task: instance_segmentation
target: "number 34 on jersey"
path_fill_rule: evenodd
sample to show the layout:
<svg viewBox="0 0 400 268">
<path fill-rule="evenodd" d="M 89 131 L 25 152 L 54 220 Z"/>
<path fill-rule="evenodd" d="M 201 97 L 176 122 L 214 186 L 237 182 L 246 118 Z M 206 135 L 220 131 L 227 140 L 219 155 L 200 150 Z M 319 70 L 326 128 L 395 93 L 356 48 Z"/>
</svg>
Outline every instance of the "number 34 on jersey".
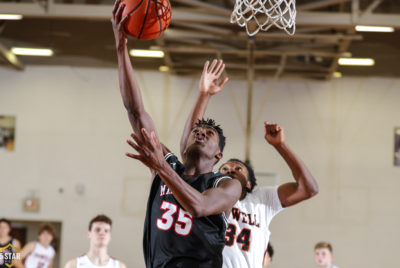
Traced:
<svg viewBox="0 0 400 268">
<path fill-rule="evenodd" d="M 225 242 L 226 246 L 233 246 L 235 242 L 241 245 L 241 250 L 248 252 L 250 248 L 251 236 L 251 230 L 244 227 L 241 231 L 240 228 L 237 235 L 237 229 L 236 225 L 232 224 L 229 224 L 225 234 Z"/>
</svg>

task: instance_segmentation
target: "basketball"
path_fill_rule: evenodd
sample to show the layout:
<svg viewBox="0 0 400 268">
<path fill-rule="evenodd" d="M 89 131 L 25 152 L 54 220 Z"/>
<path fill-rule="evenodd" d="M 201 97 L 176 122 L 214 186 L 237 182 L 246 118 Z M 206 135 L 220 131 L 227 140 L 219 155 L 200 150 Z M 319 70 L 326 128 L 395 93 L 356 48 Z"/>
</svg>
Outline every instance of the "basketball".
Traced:
<svg viewBox="0 0 400 268">
<path fill-rule="evenodd" d="M 133 37 L 137 39 L 144 40 L 150 40 L 158 37 L 169 25 L 171 18 L 171 8 L 170 4 L 168 0 L 124 0 L 125 8 L 124 12 L 121 17 L 129 16 L 125 24 L 125 29 L 126 33 Z"/>
</svg>

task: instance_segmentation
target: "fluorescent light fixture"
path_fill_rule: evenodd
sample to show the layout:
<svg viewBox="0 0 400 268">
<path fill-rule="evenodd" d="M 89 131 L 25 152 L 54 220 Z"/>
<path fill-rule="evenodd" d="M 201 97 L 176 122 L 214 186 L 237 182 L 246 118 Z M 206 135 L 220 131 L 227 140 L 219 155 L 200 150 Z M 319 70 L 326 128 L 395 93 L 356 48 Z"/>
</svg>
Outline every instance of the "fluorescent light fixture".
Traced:
<svg viewBox="0 0 400 268">
<path fill-rule="evenodd" d="M 33 56 L 51 56 L 53 55 L 53 51 L 50 49 L 43 49 L 31 48 L 13 47 L 10 51 L 16 55 Z"/>
<path fill-rule="evenodd" d="M 340 72 L 334 72 L 333 74 L 333 78 L 341 78 L 342 77 L 342 73 Z"/>
<path fill-rule="evenodd" d="M 359 66 L 373 66 L 375 63 L 374 59 L 370 58 L 339 58 L 338 61 L 339 65 Z"/>
<path fill-rule="evenodd" d="M 163 58 L 164 56 L 164 52 L 160 50 L 143 50 L 133 49 L 131 50 L 130 51 L 130 55 L 134 57 L 146 57 L 159 58 Z"/>
<path fill-rule="evenodd" d="M 168 72 L 169 71 L 169 67 L 167 66 L 162 65 L 164 66 L 159 66 L 159 71 L 162 72 Z"/>
<path fill-rule="evenodd" d="M 23 16 L 18 14 L 0 14 L 0 20 L 21 20 Z"/>
<path fill-rule="evenodd" d="M 362 25 L 359 25 L 355 26 L 356 31 L 361 32 L 394 32 L 394 28 L 393 27 L 381 26 L 370 26 Z"/>
</svg>

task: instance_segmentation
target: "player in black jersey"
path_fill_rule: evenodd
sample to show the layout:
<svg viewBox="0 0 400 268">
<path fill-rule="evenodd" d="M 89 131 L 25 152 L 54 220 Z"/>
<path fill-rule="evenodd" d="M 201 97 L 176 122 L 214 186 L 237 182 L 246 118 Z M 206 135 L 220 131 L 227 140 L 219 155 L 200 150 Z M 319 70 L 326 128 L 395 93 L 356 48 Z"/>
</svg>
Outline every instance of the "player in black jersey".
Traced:
<svg viewBox="0 0 400 268">
<path fill-rule="evenodd" d="M 139 87 L 135 78 L 128 53 L 126 35 L 123 29 L 127 17 L 122 18 L 124 4 L 117 0 L 113 10 L 113 27 L 118 58 L 119 78 L 121 93 L 124 105 L 128 112 L 128 116 L 134 132 L 131 137 L 135 140 L 127 142 L 139 153 L 126 155 L 142 162 L 156 174 L 153 181 L 148 201 L 143 240 L 145 261 L 147 267 L 222 267 L 222 251 L 224 244 L 224 234 L 226 226 L 224 215 L 240 197 L 241 187 L 239 182 L 219 173 L 212 172 L 214 165 L 221 159 L 225 141 L 222 131 L 212 120 L 202 120 L 187 126 L 192 130 L 184 146 L 182 163 L 163 146 L 159 141 L 153 121 L 144 108 Z M 224 64 L 215 64 L 209 67 L 216 74 L 222 74 Z M 222 86 L 226 79 L 218 85 Z"/>
<path fill-rule="evenodd" d="M 20 268 L 24 267 L 19 256 L 19 251 L 21 247 L 21 243 L 16 239 L 10 236 L 11 228 L 11 222 L 4 218 L 0 218 L 0 268 L 6 267 L 15 268 Z"/>
</svg>

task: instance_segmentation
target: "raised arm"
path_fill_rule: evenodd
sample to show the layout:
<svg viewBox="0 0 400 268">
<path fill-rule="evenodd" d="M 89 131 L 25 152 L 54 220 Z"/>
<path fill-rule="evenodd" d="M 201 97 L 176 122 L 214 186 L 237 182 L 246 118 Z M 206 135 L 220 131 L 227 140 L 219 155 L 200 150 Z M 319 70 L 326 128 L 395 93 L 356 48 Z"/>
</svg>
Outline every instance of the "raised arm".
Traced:
<svg viewBox="0 0 400 268">
<path fill-rule="evenodd" d="M 116 0 L 112 14 L 113 16 L 112 21 L 114 34 L 115 38 L 118 61 L 119 85 L 123 103 L 128 113 L 128 116 L 134 132 L 136 133 L 141 140 L 143 140 L 140 129 L 145 128 L 156 133 L 157 133 L 152 119 L 146 111 L 144 107 L 139 85 L 135 77 L 128 52 L 127 43 L 127 37 L 124 29 L 124 25 L 128 17 L 121 18 L 125 5 L 121 0 Z"/>
<path fill-rule="evenodd" d="M 128 153 L 127 156 L 139 160 L 151 169 L 155 170 L 159 175 L 163 181 L 173 193 L 174 196 L 183 207 L 187 211 L 194 217 L 201 217 L 218 214 L 226 211 L 232 207 L 239 198 L 241 194 L 241 186 L 239 180 L 231 179 L 224 179 L 219 182 L 218 187 L 209 189 L 201 193 L 195 189 L 183 180 L 179 176 L 164 159 L 161 146 L 154 132 L 150 134 L 143 128 L 142 133 L 146 141 L 142 144 L 136 135 L 132 134 L 132 138 L 136 141 L 128 141 L 131 147 L 137 151 L 137 155 Z"/>
<path fill-rule="evenodd" d="M 275 147 L 275 148 L 286 162 L 291 170 L 295 180 L 294 182 L 283 184 L 278 188 L 278 192 L 279 198 L 283 207 L 288 207 L 310 198 L 318 193 L 318 186 L 315 180 L 305 165 L 288 146 L 285 141 L 284 134 L 284 129 L 279 125 L 266 122 L 264 123 L 265 131 L 265 138 L 269 144 Z"/>
<path fill-rule="evenodd" d="M 34 251 L 35 247 L 35 242 L 30 242 L 26 244 L 22 249 L 20 253 L 21 259 L 22 260 L 24 259 Z"/>
<path fill-rule="evenodd" d="M 218 62 L 215 58 L 209 67 L 209 61 L 205 62 L 202 74 L 199 85 L 199 92 L 194 106 L 186 122 L 183 133 L 181 138 L 180 147 L 180 151 L 183 161 L 185 160 L 184 151 L 189 136 L 191 131 L 198 119 L 203 118 L 206 110 L 209 99 L 211 96 L 221 91 L 224 85 L 228 80 L 228 78 L 223 78 L 218 84 L 218 79 L 219 79 L 225 67 L 225 65 L 222 60 L 218 60 Z"/>
</svg>

